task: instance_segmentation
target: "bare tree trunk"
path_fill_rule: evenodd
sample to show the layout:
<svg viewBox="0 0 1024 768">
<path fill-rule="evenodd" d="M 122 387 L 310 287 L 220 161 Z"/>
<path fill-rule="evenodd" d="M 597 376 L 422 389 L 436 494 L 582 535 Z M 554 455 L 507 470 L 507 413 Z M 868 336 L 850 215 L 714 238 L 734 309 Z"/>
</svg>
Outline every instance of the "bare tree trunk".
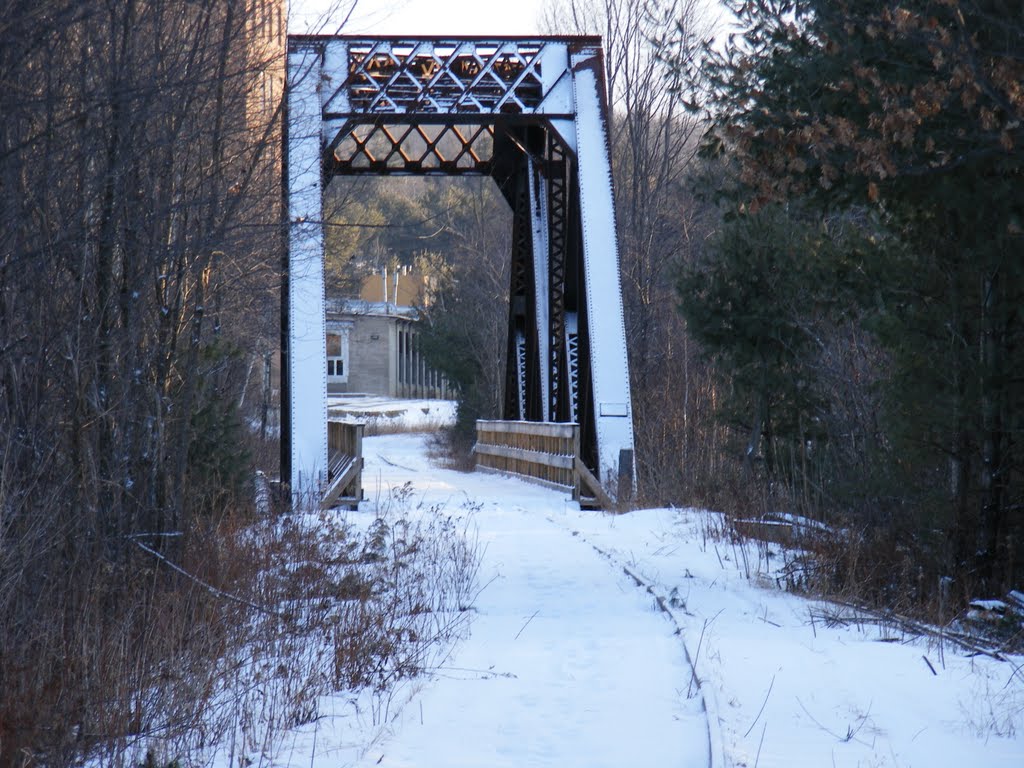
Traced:
<svg viewBox="0 0 1024 768">
<path fill-rule="evenodd" d="M 1000 392 L 1002 371 L 1000 352 L 1003 346 L 999 337 L 998 306 L 999 279 L 997 274 L 991 273 L 984 279 L 982 288 L 981 383 L 981 412 L 982 432 L 980 485 L 981 501 L 977 532 L 977 555 L 982 594 L 991 594 L 998 588 L 994 573 L 999 551 L 999 533 L 1002 526 L 1004 479 L 1001 472 L 1003 433 Z"/>
</svg>

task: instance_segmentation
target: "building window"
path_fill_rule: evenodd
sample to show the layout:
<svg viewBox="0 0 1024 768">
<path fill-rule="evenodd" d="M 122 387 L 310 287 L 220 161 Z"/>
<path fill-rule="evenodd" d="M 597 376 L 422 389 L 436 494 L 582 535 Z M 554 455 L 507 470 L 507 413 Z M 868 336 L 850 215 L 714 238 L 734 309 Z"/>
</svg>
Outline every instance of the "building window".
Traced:
<svg viewBox="0 0 1024 768">
<path fill-rule="evenodd" d="M 347 383 L 348 379 L 348 328 L 339 330 L 328 330 L 326 336 L 327 352 L 327 379 L 329 383 Z"/>
</svg>

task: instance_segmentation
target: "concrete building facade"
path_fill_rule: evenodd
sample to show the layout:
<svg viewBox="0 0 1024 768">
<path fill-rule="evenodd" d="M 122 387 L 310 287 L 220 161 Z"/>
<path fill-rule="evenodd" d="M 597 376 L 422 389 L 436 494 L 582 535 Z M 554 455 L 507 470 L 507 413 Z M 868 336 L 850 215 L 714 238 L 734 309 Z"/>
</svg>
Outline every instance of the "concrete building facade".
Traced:
<svg viewBox="0 0 1024 768">
<path fill-rule="evenodd" d="M 371 302 L 359 299 L 328 299 L 326 309 L 327 367 L 327 388 L 329 394 L 363 393 L 400 398 L 451 398 L 450 386 L 442 375 L 428 366 L 421 350 L 417 327 L 418 313 L 414 308 L 400 306 L 387 302 Z"/>
</svg>

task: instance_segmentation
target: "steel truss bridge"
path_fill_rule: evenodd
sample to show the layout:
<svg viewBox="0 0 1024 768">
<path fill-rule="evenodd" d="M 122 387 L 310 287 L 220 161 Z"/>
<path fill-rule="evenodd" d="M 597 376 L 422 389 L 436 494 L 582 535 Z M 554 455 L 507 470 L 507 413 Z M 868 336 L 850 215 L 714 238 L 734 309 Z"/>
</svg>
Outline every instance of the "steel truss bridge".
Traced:
<svg viewBox="0 0 1024 768">
<path fill-rule="evenodd" d="M 288 247 L 282 317 L 282 479 L 289 480 L 294 502 L 318 494 L 325 484 L 328 458 L 324 294 L 323 190 L 332 177 L 354 175 L 486 175 L 494 179 L 514 212 L 504 420 L 579 423 L 582 460 L 602 482 L 614 488 L 633 477 L 633 439 L 629 382 L 616 240 L 602 48 L 596 37 L 488 38 L 404 38 L 325 36 L 289 37 L 285 131 L 285 170 Z"/>
</svg>

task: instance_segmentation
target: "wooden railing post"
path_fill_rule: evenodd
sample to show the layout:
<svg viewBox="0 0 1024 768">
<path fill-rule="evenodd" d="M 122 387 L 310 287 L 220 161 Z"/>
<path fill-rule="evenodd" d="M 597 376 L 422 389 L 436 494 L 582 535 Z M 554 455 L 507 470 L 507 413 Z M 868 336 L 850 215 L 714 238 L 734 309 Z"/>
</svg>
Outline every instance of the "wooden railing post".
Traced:
<svg viewBox="0 0 1024 768">
<path fill-rule="evenodd" d="M 608 510 L 616 508 L 615 503 L 580 458 L 580 430 L 578 424 L 513 421 L 490 421 L 482 420 L 477 422 L 477 442 L 474 448 L 477 468 L 515 475 L 547 486 L 571 491 L 573 499 L 584 505 L 596 505 Z"/>
<path fill-rule="evenodd" d="M 362 499 L 361 473 L 363 468 L 362 443 L 365 425 L 361 423 L 343 422 L 328 422 L 328 480 L 320 507 L 326 509 L 343 504 L 354 508 Z"/>
<path fill-rule="evenodd" d="M 573 501 L 582 502 L 582 486 L 580 474 L 574 460 L 573 473 Z M 575 458 L 579 459 L 581 452 L 581 446 L 580 431 L 578 427 L 573 433 L 572 453 Z"/>
</svg>

